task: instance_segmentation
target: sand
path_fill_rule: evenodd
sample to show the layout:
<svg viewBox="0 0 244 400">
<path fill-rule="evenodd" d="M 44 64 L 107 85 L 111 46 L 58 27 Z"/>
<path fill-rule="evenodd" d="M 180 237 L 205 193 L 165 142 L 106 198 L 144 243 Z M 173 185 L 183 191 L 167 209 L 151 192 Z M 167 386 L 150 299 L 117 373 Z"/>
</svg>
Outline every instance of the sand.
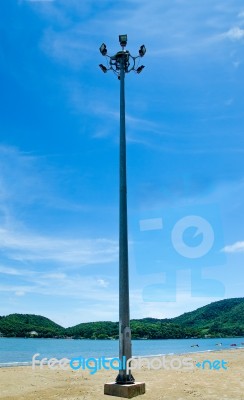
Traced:
<svg viewBox="0 0 244 400">
<path fill-rule="evenodd" d="M 141 381 L 146 383 L 146 394 L 137 397 L 144 400 L 186 400 L 190 399 L 215 400 L 244 400 L 244 349 L 233 349 L 233 350 L 202 353 L 197 353 L 180 356 L 181 362 L 184 357 L 191 357 L 194 363 L 201 362 L 208 359 L 212 362 L 217 359 L 227 361 L 226 370 L 222 368 L 209 370 L 208 362 L 204 369 L 198 368 L 194 365 L 194 369 L 190 370 L 183 369 L 175 370 L 161 368 L 157 370 L 152 369 L 148 370 L 145 365 L 142 369 L 134 371 L 133 374 L 137 381 Z M 113 381 L 116 376 L 116 371 L 110 370 L 106 371 L 102 370 L 91 376 L 88 370 L 82 371 L 74 371 L 70 369 L 67 371 L 59 370 L 51 370 L 46 366 L 42 369 L 36 367 L 34 371 L 31 367 L 22 367 L 0 368 L 0 399 L 5 400 L 49 400 L 53 399 L 68 400 L 88 400 L 111 399 L 116 397 L 107 396 L 103 394 L 104 387 L 104 383 Z M 167 367 L 170 362 L 175 356 L 167 356 Z M 220 367 L 219 363 L 215 363 L 215 367 Z"/>
</svg>

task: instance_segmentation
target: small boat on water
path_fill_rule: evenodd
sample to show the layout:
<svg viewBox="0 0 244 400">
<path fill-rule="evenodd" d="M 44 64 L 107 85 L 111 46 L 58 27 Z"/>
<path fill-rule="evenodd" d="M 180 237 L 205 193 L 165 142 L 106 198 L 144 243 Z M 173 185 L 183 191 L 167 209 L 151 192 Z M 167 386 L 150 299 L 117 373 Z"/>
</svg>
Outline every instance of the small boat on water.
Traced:
<svg viewBox="0 0 244 400">
<path fill-rule="evenodd" d="M 238 345 L 235 344 L 231 344 L 230 346 L 234 347 Z"/>
<path fill-rule="evenodd" d="M 192 347 L 199 347 L 199 345 L 197 344 L 193 345 L 190 346 Z"/>
</svg>

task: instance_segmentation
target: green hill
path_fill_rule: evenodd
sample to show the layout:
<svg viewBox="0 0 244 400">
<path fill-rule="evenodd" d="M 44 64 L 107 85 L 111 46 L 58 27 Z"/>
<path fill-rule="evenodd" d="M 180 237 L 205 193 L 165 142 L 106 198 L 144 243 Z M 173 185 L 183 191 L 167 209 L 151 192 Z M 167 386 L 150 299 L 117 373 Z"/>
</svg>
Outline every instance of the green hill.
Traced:
<svg viewBox="0 0 244 400">
<path fill-rule="evenodd" d="M 116 322 L 104 321 L 100 321 L 102 322 L 98 322 L 82 323 L 77 325 L 66 329 L 66 333 L 70 336 L 86 338 L 100 339 L 117 338 L 118 334 L 119 324 Z"/>
<path fill-rule="evenodd" d="M 238 336 L 244 336 L 244 298 L 232 298 L 211 303 L 194 311 L 186 313 L 178 317 L 171 319 L 176 323 L 188 327 L 195 327 L 203 334 L 215 335 Z"/>
<path fill-rule="evenodd" d="M 31 332 L 37 332 L 39 337 L 52 337 L 65 335 L 65 329 L 59 325 L 47 318 L 42 316 L 29 314 L 12 314 L 0 318 L 0 331 L 3 336 L 14 337 L 23 337 L 36 336 L 35 334 L 31 334 Z"/>
<path fill-rule="evenodd" d="M 214 302 L 205 306 L 171 319 L 161 319 L 151 318 L 135 319 L 131 320 L 132 339 L 162 339 L 196 337 L 227 337 L 244 336 L 244 298 L 234 298 Z M 0 317 L 0 331 L 3 336 L 16 337 L 30 337 L 33 330 L 39 335 L 33 334 L 31 336 L 46 337 L 71 337 L 75 338 L 98 339 L 118 338 L 118 322 L 105 321 L 82 323 L 66 329 L 44 317 L 36 315 L 11 314 L 10 316 Z"/>
</svg>

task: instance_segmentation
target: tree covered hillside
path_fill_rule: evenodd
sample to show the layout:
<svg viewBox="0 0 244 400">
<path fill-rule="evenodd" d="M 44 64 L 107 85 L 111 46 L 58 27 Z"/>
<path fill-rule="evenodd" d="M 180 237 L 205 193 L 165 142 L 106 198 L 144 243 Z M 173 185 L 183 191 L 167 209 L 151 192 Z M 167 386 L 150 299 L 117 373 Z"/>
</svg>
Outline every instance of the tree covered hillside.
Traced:
<svg viewBox="0 0 244 400">
<path fill-rule="evenodd" d="M 171 319 L 164 319 L 148 318 L 131 320 L 132 339 L 166 339 L 196 337 L 227 337 L 244 336 L 244 298 L 234 298 L 217 301 L 193 311 Z M 36 315 L 12 314 L 8 316 L 0 317 L 0 335 L 10 337 L 55 337 L 59 338 L 70 337 L 82 339 L 118 339 L 118 322 L 113 322 L 107 321 L 82 323 L 66 329 L 47 318 Z"/>
<path fill-rule="evenodd" d="M 7 316 L 0 317 L 0 331 L 3 336 L 12 337 L 28 337 L 32 336 L 45 337 L 52 337 L 65 335 L 65 329 L 59 325 L 47 318 L 42 316 L 29 314 L 11 314 Z M 35 335 L 34 331 L 35 332 L 39 335 Z"/>
<path fill-rule="evenodd" d="M 244 336 L 244 298 L 234 298 L 215 302 L 200 308 L 192 312 L 186 313 L 172 320 L 176 323 L 188 327 L 195 327 L 203 334 L 229 336 Z"/>
</svg>

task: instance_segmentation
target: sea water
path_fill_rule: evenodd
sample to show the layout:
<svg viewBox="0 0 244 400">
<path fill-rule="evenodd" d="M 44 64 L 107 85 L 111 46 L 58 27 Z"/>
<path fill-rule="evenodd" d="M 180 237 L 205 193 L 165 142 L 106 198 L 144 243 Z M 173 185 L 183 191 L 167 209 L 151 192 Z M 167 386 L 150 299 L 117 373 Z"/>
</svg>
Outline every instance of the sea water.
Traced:
<svg viewBox="0 0 244 400">
<path fill-rule="evenodd" d="M 30 338 L 0 338 L 0 367 L 18 365 L 26 365 L 31 364 L 32 356 L 37 353 L 41 355 L 37 358 L 57 358 L 57 359 L 78 357 L 81 356 L 85 358 L 93 357 L 98 358 L 103 356 L 108 358 L 111 357 L 118 357 L 119 348 L 119 344 L 117 340 L 92 340 L 52 339 Z M 197 339 L 140 340 L 132 340 L 132 350 L 133 356 L 144 356 L 178 354 L 213 351 L 240 348 L 244 348 L 244 337 L 240 338 L 219 338 Z M 232 346 L 234 344 L 237 346 Z"/>
</svg>

